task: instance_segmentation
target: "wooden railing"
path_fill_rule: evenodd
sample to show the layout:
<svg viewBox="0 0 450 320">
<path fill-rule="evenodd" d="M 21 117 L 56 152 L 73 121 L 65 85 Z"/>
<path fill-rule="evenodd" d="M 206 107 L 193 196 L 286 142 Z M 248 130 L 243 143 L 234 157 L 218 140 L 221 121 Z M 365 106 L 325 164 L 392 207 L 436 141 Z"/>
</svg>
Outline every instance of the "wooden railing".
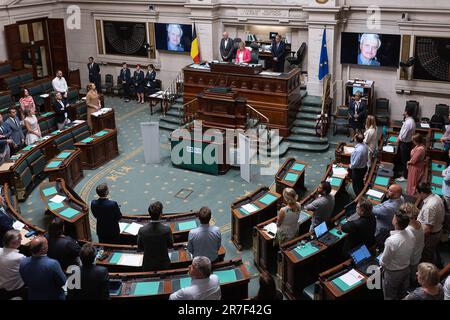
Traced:
<svg viewBox="0 0 450 320">
<path fill-rule="evenodd" d="M 196 99 L 191 100 L 183 105 L 180 111 L 179 118 L 180 116 L 180 126 L 187 124 L 195 120 L 196 118 L 196 112 L 198 101 L 197 97 Z"/>
<path fill-rule="evenodd" d="M 163 112 L 164 116 L 170 108 L 172 104 L 176 101 L 176 99 L 182 96 L 184 87 L 184 82 L 183 73 L 179 73 L 177 76 L 164 91 L 163 95 L 165 101 L 164 105 L 165 107 Z"/>
</svg>

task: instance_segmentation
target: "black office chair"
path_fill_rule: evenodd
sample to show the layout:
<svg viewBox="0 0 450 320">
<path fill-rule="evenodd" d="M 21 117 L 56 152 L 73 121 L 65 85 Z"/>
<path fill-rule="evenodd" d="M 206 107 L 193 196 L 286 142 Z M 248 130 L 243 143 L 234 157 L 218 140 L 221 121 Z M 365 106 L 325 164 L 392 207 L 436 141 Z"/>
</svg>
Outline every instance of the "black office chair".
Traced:
<svg viewBox="0 0 450 320">
<path fill-rule="evenodd" d="M 409 100 L 406 102 L 406 106 L 405 109 L 408 108 L 412 108 L 412 116 L 415 120 L 416 122 L 418 121 L 419 111 L 419 102 L 413 100 Z"/>
<path fill-rule="evenodd" d="M 445 124 L 448 124 L 450 122 L 449 119 L 449 111 L 450 107 L 448 105 L 444 104 L 437 104 L 435 107 L 435 113 L 443 118 L 445 122 Z"/>
<path fill-rule="evenodd" d="M 259 61 L 259 47 L 257 43 L 251 43 L 250 48 L 251 46 L 252 51 L 251 52 L 251 58 L 250 63 L 253 64 L 257 64 Z"/>
<path fill-rule="evenodd" d="M 390 121 L 390 120 L 389 99 L 383 98 L 377 98 L 375 104 L 375 116 L 377 121 L 377 125 L 389 125 Z"/>
<path fill-rule="evenodd" d="M 232 54 L 233 59 L 236 59 L 236 55 L 237 51 L 239 48 L 239 43 L 242 42 L 241 38 L 235 38 L 233 41 L 233 56 Z"/>
<path fill-rule="evenodd" d="M 113 75 L 109 74 L 106 74 L 105 77 L 105 81 L 103 85 L 101 90 L 103 94 L 110 94 L 112 93 L 112 89 L 114 85 L 113 79 Z"/>
<path fill-rule="evenodd" d="M 287 60 L 290 64 L 291 65 L 296 65 L 299 67 L 301 67 L 302 62 L 306 48 L 306 44 L 304 41 L 297 51 L 296 56 L 288 57 Z"/>
<path fill-rule="evenodd" d="M 333 119 L 333 134 L 334 136 L 339 129 L 339 128 L 343 128 L 347 131 L 347 136 L 349 136 L 349 127 L 348 112 L 348 108 L 344 106 L 341 106 L 337 108 L 336 113 L 332 115 Z"/>
</svg>

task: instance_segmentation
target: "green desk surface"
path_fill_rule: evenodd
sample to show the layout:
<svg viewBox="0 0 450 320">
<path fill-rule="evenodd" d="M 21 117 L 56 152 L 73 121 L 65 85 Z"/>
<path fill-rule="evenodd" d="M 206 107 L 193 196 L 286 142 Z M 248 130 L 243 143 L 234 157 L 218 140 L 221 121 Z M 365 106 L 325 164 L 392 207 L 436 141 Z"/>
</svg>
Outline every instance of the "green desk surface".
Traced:
<svg viewBox="0 0 450 320">
<path fill-rule="evenodd" d="M 297 180 L 298 176 L 298 174 L 288 172 L 285 177 L 284 180 L 292 182 L 295 182 Z"/>
<path fill-rule="evenodd" d="M 445 168 L 445 166 L 443 164 L 432 162 L 432 171 L 438 171 L 442 172 Z"/>
<path fill-rule="evenodd" d="M 28 151 L 35 147 L 35 145 L 29 145 L 23 148 L 24 151 Z"/>
<path fill-rule="evenodd" d="M 442 138 L 443 134 L 441 133 L 435 132 L 434 135 L 434 140 L 440 140 Z"/>
<path fill-rule="evenodd" d="M 443 195 L 442 190 L 442 188 L 434 186 L 431 186 L 431 189 L 432 193 L 437 195 L 441 196 Z"/>
<path fill-rule="evenodd" d="M 432 179 L 431 180 L 432 184 L 442 185 L 443 181 L 443 177 L 436 176 L 432 176 Z"/>
<path fill-rule="evenodd" d="M 41 117 L 45 117 L 53 114 L 53 112 L 47 112 L 43 114 L 41 114 Z"/>
<path fill-rule="evenodd" d="M 47 168 L 56 168 L 63 162 L 61 161 L 51 161 L 51 162 L 47 164 Z"/>
<path fill-rule="evenodd" d="M 338 234 L 338 229 L 334 228 L 331 231 L 330 229 L 330 233 L 339 238 L 340 239 L 346 235 L 347 234 L 342 231 L 341 230 L 341 234 Z"/>
<path fill-rule="evenodd" d="M 377 176 L 375 180 L 375 184 L 378 185 L 382 186 L 387 187 L 389 183 L 389 178 L 380 176 Z"/>
<path fill-rule="evenodd" d="M 69 207 L 58 213 L 64 217 L 70 219 L 79 214 L 79 211 L 76 210 L 70 207 Z"/>
<path fill-rule="evenodd" d="M 391 136 L 388 138 L 388 142 L 391 143 L 396 143 L 397 141 L 397 136 Z"/>
<path fill-rule="evenodd" d="M 299 254 L 302 258 L 309 256 L 318 251 L 320 250 L 310 242 L 309 242 L 304 245 L 300 245 L 296 247 L 295 247 L 294 251 Z"/>
<path fill-rule="evenodd" d="M 56 188 L 53 186 L 54 187 L 49 187 L 45 189 L 42 190 L 43 194 L 47 197 L 51 195 L 56 194 L 57 192 Z"/>
<path fill-rule="evenodd" d="M 291 167 L 291 170 L 298 171 L 302 171 L 305 167 L 305 165 L 304 164 L 296 163 Z"/>
<path fill-rule="evenodd" d="M 271 204 L 272 203 L 277 199 L 276 196 L 273 195 L 268 193 L 269 194 L 266 194 L 258 200 L 261 202 L 267 205 Z"/>
<path fill-rule="evenodd" d="M 103 130 L 99 132 L 98 132 L 95 134 L 93 135 L 99 137 L 106 135 L 107 133 L 108 135 L 108 131 Z"/>
<path fill-rule="evenodd" d="M 64 204 L 62 203 L 48 202 L 48 206 L 50 210 L 56 210 L 61 208 L 64 207 Z"/>
<path fill-rule="evenodd" d="M 84 139 L 79 142 L 85 143 L 88 143 L 94 140 L 94 138 L 90 137 L 88 137 Z"/>
<path fill-rule="evenodd" d="M 122 255 L 122 253 L 120 252 L 114 252 L 109 261 L 110 264 L 117 264 L 119 261 Z"/>
<path fill-rule="evenodd" d="M 61 130 L 57 130 L 55 131 L 54 131 L 50 134 L 54 134 L 55 135 L 61 133 Z"/>
<path fill-rule="evenodd" d="M 341 291 L 345 292 L 359 285 L 363 280 L 361 280 L 351 286 L 349 286 L 343 281 L 339 277 L 333 280 L 332 279 L 332 283 L 338 287 Z"/>
<path fill-rule="evenodd" d="M 312 216 L 308 213 L 303 211 L 300 211 L 298 222 L 300 224 L 304 222 L 310 218 Z"/>
<path fill-rule="evenodd" d="M 343 179 L 335 177 L 332 177 L 330 181 L 330 185 L 333 187 L 335 187 L 339 188 L 341 186 Z"/>
<path fill-rule="evenodd" d="M 213 272 L 213 273 L 219 277 L 220 283 L 221 284 L 235 281 L 237 280 L 235 270 L 233 269 L 229 270 L 220 270 Z"/>
<path fill-rule="evenodd" d="M 183 288 L 187 287 L 191 285 L 191 279 L 190 277 L 186 277 L 184 278 L 180 278 L 180 287 Z"/>
<path fill-rule="evenodd" d="M 62 152 L 56 156 L 56 158 L 63 159 L 65 159 L 70 156 L 71 152 Z"/>
<path fill-rule="evenodd" d="M 160 281 L 155 281 L 151 282 L 140 282 L 136 283 L 135 289 L 134 291 L 134 295 L 154 295 L 158 293 L 160 284 Z"/>
<path fill-rule="evenodd" d="M 192 229 L 197 227 L 197 224 L 195 220 L 190 220 L 192 221 L 179 222 L 178 225 L 178 230 L 181 231 Z"/>
</svg>

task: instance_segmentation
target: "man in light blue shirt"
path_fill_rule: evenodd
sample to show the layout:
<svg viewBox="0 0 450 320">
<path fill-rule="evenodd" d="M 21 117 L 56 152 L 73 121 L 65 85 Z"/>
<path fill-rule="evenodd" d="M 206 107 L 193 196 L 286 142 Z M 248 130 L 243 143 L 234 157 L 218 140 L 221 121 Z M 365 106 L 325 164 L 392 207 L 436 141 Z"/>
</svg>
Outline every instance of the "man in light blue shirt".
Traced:
<svg viewBox="0 0 450 320">
<path fill-rule="evenodd" d="M 400 205 L 404 203 L 404 199 L 402 195 L 402 189 L 400 185 L 396 184 L 392 184 L 388 189 L 387 195 L 388 199 L 382 203 L 377 205 L 373 207 L 373 213 L 376 218 L 376 231 L 375 236 L 378 244 L 382 247 L 385 241 L 389 236 L 390 231 L 394 230 L 392 223 L 393 218 L 398 209 L 399 209 Z"/>
<path fill-rule="evenodd" d="M 350 164 L 351 174 L 352 180 L 352 184 L 355 195 L 355 198 L 363 190 L 364 186 L 364 178 L 367 171 L 368 155 L 368 149 L 367 145 L 363 143 L 365 137 L 359 133 L 355 135 L 355 139 L 357 143 L 354 150 L 351 155 Z"/>
<path fill-rule="evenodd" d="M 215 262 L 218 258 L 218 251 L 221 246 L 221 236 L 220 229 L 216 226 L 210 226 L 209 224 L 211 217 L 211 210 L 207 207 L 202 207 L 199 212 L 198 215 L 201 225 L 198 227 L 190 231 L 188 237 L 188 251 L 195 257 L 200 256 L 204 256 L 209 258 L 211 262 Z"/>
<path fill-rule="evenodd" d="M 442 172 L 443 180 L 442 187 L 443 197 L 446 207 L 446 212 L 444 222 L 444 227 L 446 230 L 450 230 L 450 166 L 449 166 Z M 449 151 L 449 157 L 450 155 L 450 149 Z"/>
</svg>

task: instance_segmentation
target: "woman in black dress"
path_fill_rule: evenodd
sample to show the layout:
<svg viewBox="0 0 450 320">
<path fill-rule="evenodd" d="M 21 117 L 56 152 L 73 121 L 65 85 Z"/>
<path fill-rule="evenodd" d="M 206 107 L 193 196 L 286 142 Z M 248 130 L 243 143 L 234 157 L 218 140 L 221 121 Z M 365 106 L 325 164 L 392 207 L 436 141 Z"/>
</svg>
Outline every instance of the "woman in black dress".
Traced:
<svg viewBox="0 0 450 320">
<path fill-rule="evenodd" d="M 153 64 L 151 64 L 147 66 L 147 71 L 145 77 L 145 87 L 146 95 L 148 96 L 154 93 L 156 85 L 155 81 L 156 79 L 156 72 Z"/>
<path fill-rule="evenodd" d="M 136 94 L 138 99 L 138 103 L 144 104 L 144 73 L 141 69 L 141 68 L 140 64 L 137 64 L 133 79 L 134 79 L 134 85 Z"/>
</svg>

